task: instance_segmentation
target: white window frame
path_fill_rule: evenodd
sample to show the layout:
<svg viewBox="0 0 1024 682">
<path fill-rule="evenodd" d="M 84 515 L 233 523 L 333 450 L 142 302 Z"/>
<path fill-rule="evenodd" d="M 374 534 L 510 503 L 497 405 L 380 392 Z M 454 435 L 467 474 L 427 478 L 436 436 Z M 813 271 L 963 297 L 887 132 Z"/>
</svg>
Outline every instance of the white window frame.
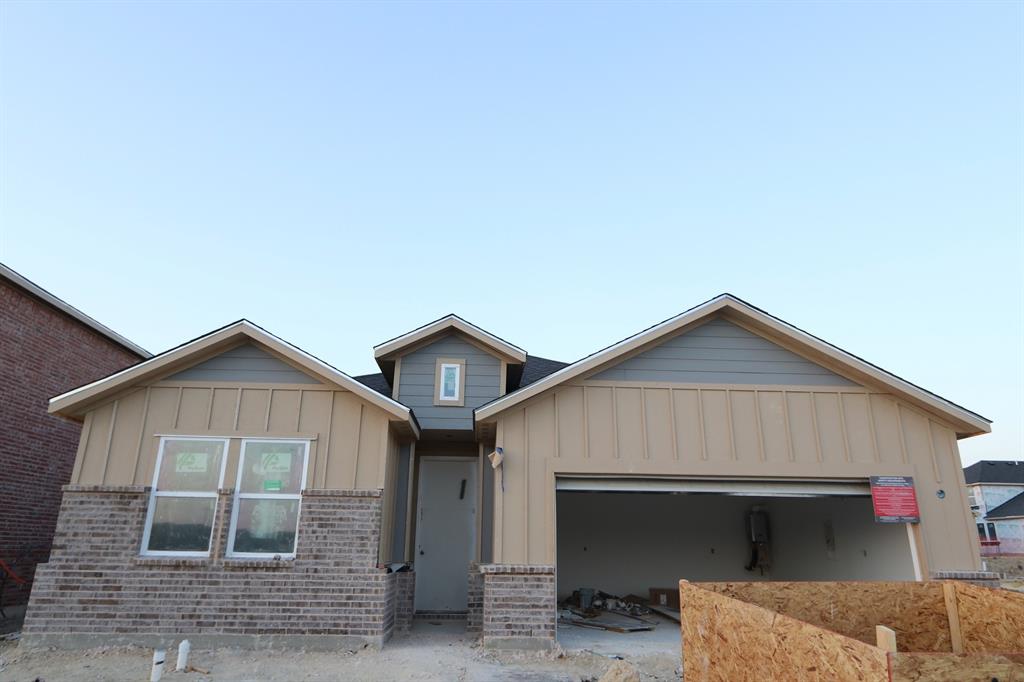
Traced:
<svg viewBox="0 0 1024 682">
<path fill-rule="evenodd" d="M 438 393 L 438 400 L 445 402 L 461 402 L 460 390 L 462 365 L 455 363 L 446 363 L 442 362 L 440 366 L 440 377 Z M 444 375 L 447 368 L 451 368 L 455 370 L 455 396 L 446 396 L 444 391 L 445 387 Z"/>
<path fill-rule="evenodd" d="M 219 491 L 223 486 L 224 475 L 229 454 L 230 439 L 217 437 L 191 436 L 161 436 L 159 444 L 141 547 L 140 556 L 155 557 L 184 557 L 209 558 L 212 550 L 213 538 L 217 530 L 217 514 L 219 499 Z M 157 497 L 173 497 L 214 498 L 214 516 L 207 550 L 203 552 L 159 550 L 148 550 Z M 169 491 L 158 491 L 158 483 L 166 442 L 190 440 L 223 443 L 223 449 L 217 487 L 213 492 Z"/>
<path fill-rule="evenodd" d="M 286 438 L 242 438 L 239 453 L 238 468 L 233 499 L 226 554 L 227 558 L 244 559 L 271 559 L 277 557 L 284 559 L 295 559 L 298 537 L 298 523 L 301 519 L 302 492 L 306 489 L 310 443 L 310 439 Z M 235 552 L 234 546 L 238 512 L 241 499 L 298 499 L 298 512 L 295 539 L 291 553 Z M 244 470 L 244 457 L 247 443 L 297 443 L 304 443 L 302 463 L 303 469 L 302 479 L 298 493 L 241 493 L 240 489 Z"/>
</svg>

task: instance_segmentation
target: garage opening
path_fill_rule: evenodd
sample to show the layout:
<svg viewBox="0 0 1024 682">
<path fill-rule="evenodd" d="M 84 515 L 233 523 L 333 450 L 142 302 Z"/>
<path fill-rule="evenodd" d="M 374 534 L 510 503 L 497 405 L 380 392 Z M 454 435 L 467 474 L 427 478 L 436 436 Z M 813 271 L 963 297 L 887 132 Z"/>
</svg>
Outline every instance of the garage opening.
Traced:
<svg viewBox="0 0 1024 682">
<path fill-rule="evenodd" d="M 647 596 L 650 587 L 674 587 L 680 578 L 697 581 L 915 580 L 915 562 L 906 525 L 875 523 L 868 482 L 679 481 L 624 479 L 558 479 L 556 498 L 557 522 L 557 574 L 559 599 L 564 599 L 583 586 L 612 594 Z"/>
</svg>

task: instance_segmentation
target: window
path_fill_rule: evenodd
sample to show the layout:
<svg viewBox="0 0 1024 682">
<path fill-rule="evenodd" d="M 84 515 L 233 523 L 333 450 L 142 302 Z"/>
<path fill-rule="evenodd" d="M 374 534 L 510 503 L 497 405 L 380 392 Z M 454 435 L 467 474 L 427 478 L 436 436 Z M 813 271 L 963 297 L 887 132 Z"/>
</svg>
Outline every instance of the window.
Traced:
<svg viewBox="0 0 1024 682">
<path fill-rule="evenodd" d="M 217 491 L 222 486 L 228 439 L 218 439 L 179 437 L 163 437 L 160 442 L 142 545 L 142 554 L 154 556 L 209 556 L 217 502 Z"/>
<path fill-rule="evenodd" d="M 984 523 L 977 523 L 977 529 L 979 536 L 980 540 L 987 540 Z"/>
<path fill-rule="evenodd" d="M 244 439 L 242 445 L 228 544 L 227 556 L 251 558 L 295 557 L 301 493 L 305 485 L 309 445 L 309 441 Z"/>
<path fill-rule="evenodd" d="M 987 524 L 989 540 L 993 541 L 998 540 L 995 524 L 991 522 Z"/>
<path fill-rule="evenodd" d="M 438 358 L 436 362 L 435 379 L 436 390 L 434 403 L 437 405 L 464 406 L 465 360 Z"/>
</svg>

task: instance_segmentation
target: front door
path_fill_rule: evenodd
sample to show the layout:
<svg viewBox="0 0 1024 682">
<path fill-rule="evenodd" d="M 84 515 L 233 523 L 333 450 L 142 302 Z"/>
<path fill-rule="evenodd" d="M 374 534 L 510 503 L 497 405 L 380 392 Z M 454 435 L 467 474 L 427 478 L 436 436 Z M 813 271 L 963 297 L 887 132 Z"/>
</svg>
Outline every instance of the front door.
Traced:
<svg viewBox="0 0 1024 682">
<path fill-rule="evenodd" d="M 419 476 L 415 563 L 416 578 L 415 607 L 417 611 L 449 611 L 464 612 L 467 608 L 467 576 L 468 566 L 475 556 L 476 516 L 476 460 L 463 458 L 425 457 L 419 462 Z"/>
</svg>

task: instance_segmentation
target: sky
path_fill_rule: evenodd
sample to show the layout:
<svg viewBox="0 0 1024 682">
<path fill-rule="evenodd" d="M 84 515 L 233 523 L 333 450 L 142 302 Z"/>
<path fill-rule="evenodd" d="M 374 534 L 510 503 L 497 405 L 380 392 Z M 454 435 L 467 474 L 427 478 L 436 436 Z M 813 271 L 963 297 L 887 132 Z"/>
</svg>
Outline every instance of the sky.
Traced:
<svg viewBox="0 0 1024 682">
<path fill-rule="evenodd" d="M 351 374 L 373 373 L 372 346 L 452 311 L 539 356 L 572 361 L 725 291 L 993 420 L 993 434 L 960 441 L 962 459 L 1024 459 L 1024 47 L 1024 5 L 1015 2 L 869 3 L 648 3 L 0 2 L 0 261 L 154 353 L 245 317 Z"/>
</svg>

